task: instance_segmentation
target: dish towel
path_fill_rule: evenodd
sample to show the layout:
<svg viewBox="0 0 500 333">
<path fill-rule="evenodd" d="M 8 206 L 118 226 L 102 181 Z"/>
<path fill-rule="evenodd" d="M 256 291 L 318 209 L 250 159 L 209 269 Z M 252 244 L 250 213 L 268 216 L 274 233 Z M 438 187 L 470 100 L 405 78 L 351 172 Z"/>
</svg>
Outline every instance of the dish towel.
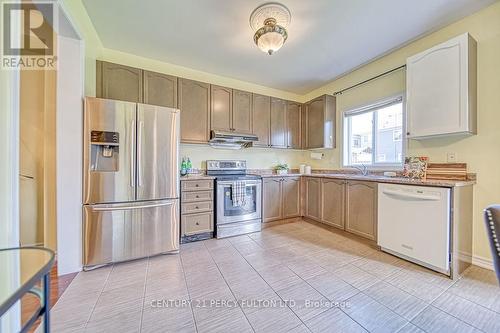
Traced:
<svg viewBox="0 0 500 333">
<path fill-rule="evenodd" d="M 245 194 L 246 189 L 245 182 L 241 181 L 234 181 L 232 185 L 232 198 L 233 206 L 240 207 L 244 205 L 245 203 Z"/>
</svg>

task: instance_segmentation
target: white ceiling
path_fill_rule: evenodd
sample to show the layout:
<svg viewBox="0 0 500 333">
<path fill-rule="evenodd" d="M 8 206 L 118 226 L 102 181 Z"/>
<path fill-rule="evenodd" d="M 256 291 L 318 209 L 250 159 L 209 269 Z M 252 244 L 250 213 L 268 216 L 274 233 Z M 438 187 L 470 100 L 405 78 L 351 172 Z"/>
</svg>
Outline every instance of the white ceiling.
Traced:
<svg viewBox="0 0 500 333">
<path fill-rule="evenodd" d="M 266 0 L 84 0 L 84 4 L 104 46 L 110 48 L 191 68 L 283 90 L 304 94 L 361 65 L 415 38 L 452 22 L 495 2 L 495 0 L 327 0 L 280 0 L 292 12 L 292 20 L 288 29 L 289 37 L 283 48 L 270 57 L 258 49 L 253 42 L 253 32 L 249 25 L 249 16 L 253 9 Z"/>
</svg>

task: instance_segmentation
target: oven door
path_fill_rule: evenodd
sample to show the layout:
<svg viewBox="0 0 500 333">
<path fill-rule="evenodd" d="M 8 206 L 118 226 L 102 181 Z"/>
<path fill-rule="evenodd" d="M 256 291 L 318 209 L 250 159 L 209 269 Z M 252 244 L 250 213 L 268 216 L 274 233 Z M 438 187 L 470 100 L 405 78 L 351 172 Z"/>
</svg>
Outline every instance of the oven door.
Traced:
<svg viewBox="0 0 500 333">
<path fill-rule="evenodd" d="M 223 224 L 257 219 L 261 219 L 261 188 L 262 184 L 261 180 L 244 180 L 245 184 L 245 203 L 241 206 L 234 206 L 232 198 L 232 181 L 217 181 L 217 224 Z"/>
</svg>

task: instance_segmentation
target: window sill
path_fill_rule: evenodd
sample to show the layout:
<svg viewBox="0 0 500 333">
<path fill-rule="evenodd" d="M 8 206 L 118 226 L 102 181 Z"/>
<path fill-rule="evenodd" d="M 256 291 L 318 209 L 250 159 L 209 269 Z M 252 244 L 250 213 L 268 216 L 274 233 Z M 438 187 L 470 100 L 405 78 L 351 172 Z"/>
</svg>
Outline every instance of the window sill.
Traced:
<svg viewBox="0 0 500 333">
<path fill-rule="evenodd" d="M 381 172 L 386 171 L 403 171 L 404 168 L 402 164 L 400 165 L 392 165 L 382 166 L 384 165 L 378 166 L 379 165 L 374 166 L 366 165 L 368 171 L 377 171 Z M 343 166 L 342 165 L 341 170 L 346 171 L 358 171 L 360 170 L 355 167 L 357 166 Z M 363 166 L 359 165 L 360 169 L 361 168 Z"/>
</svg>

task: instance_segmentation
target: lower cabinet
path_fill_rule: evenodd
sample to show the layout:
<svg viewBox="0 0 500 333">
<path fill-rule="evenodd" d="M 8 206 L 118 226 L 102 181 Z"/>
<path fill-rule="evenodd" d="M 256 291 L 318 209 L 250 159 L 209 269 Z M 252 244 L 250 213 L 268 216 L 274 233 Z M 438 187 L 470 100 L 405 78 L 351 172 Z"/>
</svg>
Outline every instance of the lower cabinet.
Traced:
<svg viewBox="0 0 500 333">
<path fill-rule="evenodd" d="M 210 179 L 201 179 L 197 180 L 181 180 L 181 224 L 180 228 L 181 234 L 181 243 L 211 238 L 213 237 L 214 225 L 214 208 L 213 191 L 214 181 Z"/>
<path fill-rule="evenodd" d="M 321 181 L 321 222 L 343 229 L 344 229 L 345 194 L 345 181 L 343 180 L 323 178 Z"/>
<path fill-rule="evenodd" d="M 319 221 L 321 220 L 320 207 L 321 199 L 321 194 L 320 190 L 321 184 L 321 178 L 306 177 L 304 181 L 305 191 L 305 210 L 304 215 L 309 218 Z"/>
<path fill-rule="evenodd" d="M 336 227 L 371 240 L 377 240 L 377 182 L 372 182 L 329 178 L 315 177 L 298 177 L 263 178 L 263 222 L 267 222 L 296 217 L 303 215 L 305 217 L 315 221 Z"/>
<path fill-rule="evenodd" d="M 301 195 L 300 186 L 300 177 L 284 177 L 282 183 L 282 190 L 283 212 L 283 218 L 291 218 L 300 216 L 300 193 Z"/>
<path fill-rule="evenodd" d="M 277 220 L 282 219 L 283 215 L 282 194 L 282 178 L 263 178 L 263 189 L 262 193 L 263 203 L 263 223 Z"/>
<path fill-rule="evenodd" d="M 345 230 L 366 238 L 373 240 L 376 240 L 377 221 L 377 182 L 352 181 L 348 181 L 346 188 L 346 207 Z"/>
<path fill-rule="evenodd" d="M 275 177 L 271 178 L 263 178 L 263 223 L 300 216 L 300 177 L 288 177 L 278 178 Z"/>
</svg>

